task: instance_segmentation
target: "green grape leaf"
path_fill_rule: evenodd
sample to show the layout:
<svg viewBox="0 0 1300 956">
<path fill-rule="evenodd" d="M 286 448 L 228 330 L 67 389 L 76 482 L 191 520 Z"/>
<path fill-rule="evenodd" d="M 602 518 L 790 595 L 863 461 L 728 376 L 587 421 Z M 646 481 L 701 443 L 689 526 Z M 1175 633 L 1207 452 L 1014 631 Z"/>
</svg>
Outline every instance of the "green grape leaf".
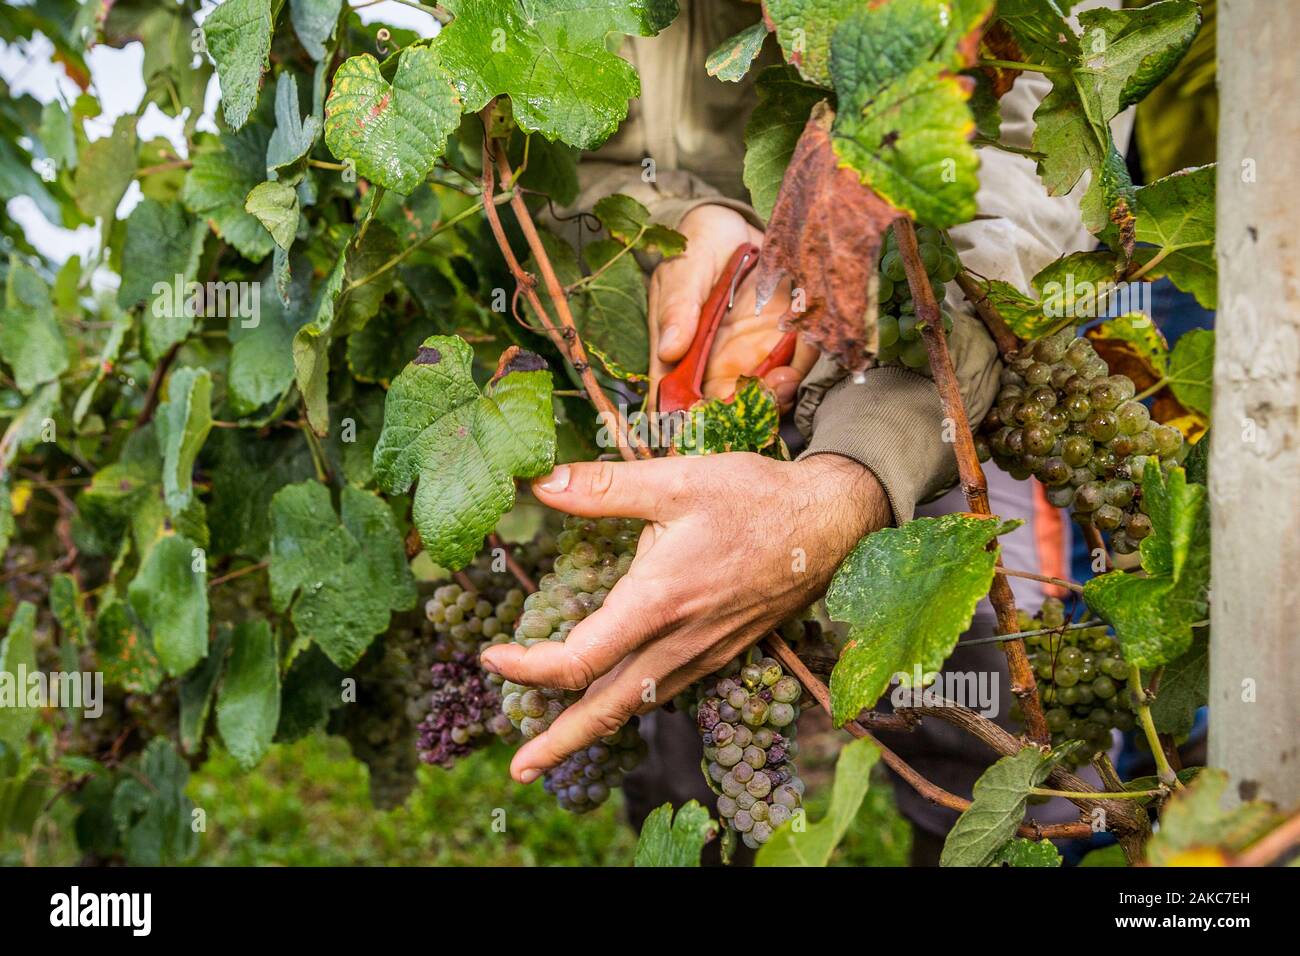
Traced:
<svg viewBox="0 0 1300 956">
<path fill-rule="evenodd" d="M 149 551 L 128 589 L 130 605 L 152 640 L 153 649 L 166 672 L 174 676 L 186 673 L 208 653 L 208 605 L 206 572 L 195 569 L 197 559 L 195 553 L 200 551 L 193 541 L 181 535 L 168 535 L 158 540 Z"/>
<path fill-rule="evenodd" d="M 75 174 L 73 192 L 78 207 L 90 219 L 101 219 L 108 223 L 113 220 L 118 206 L 135 176 L 138 144 L 135 115 L 126 114 L 118 117 L 110 134 L 92 142 L 84 149 Z"/>
<path fill-rule="evenodd" d="M 762 867 L 781 867 L 788 866 L 821 867 L 827 866 L 834 851 L 850 828 L 869 789 L 872 769 L 882 755 L 879 746 L 871 738 L 859 738 L 842 747 L 837 758 L 829 808 L 821 820 L 808 824 L 798 833 L 795 829 L 794 818 L 775 830 L 769 841 L 757 851 L 756 865 Z"/>
<path fill-rule="evenodd" d="M 237 131 L 243 127 L 256 106 L 262 75 L 269 65 L 273 20 L 271 0 L 226 0 L 205 19 L 202 28 L 206 47 L 215 63 L 221 87 L 221 99 L 224 118 L 231 128 Z"/>
<path fill-rule="evenodd" d="M 751 114 L 744 133 L 745 149 L 743 177 L 756 213 L 765 220 L 771 215 L 784 175 L 813 107 L 827 97 L 829 91 L 801 79 L 793 66 L 772 66 L 764 69 L 758 74 L 755 85 L 758 103 Z"/>
<path fill-rule="evenodd" d="M 252 769 L 269 750 L 280 717 L 281 697 L 277 641 L 268 622 L 262 619 L 241 622 L 234 628 L 232 648 L 217 700 L 217 725 L 223 744 L 243 770 Z"/>
<path fill-rule="evenodd" d="M 49 586 L 49 604 L 51 612 L 63 633 L 65 640 L 72 645 L 80 645 L 85 642 L 89 628 L 85 613 L 84 599 L 76 580 L 70 573 L 58 573 L 51 578 Z"/>
<path fill-rule="evenodd" d="M 325 109 L 325 143 L 338 159 L 354 161 L 358 173 L 381 186 L 409 194 L 428 174 L 460 120 L 461 108 L 456 89 L 440 64 L 438 54 L 425 45 L 404 50 L 399 56 L 396 73 L 391 84 L 382 75 L 379 63 L 368 53 L 349 58 L 336 71 Z"/>
<path fill-rule="evenodd" d="M 71 113 L 56 99 L 46 103 L 42 111 L 41 125 L 38 136 L 48 156 L 53 161 L 58 169 L 75 169 L 78 161 L 76 141 Z"/>
<path fill-rule="evenodd" d="M 612 194 L 597 201 L 593 210 L 611 236 L 623 246 L 659 253 L 666 258 L 681 254 L 685 250 L 686 238 L 674 230 L 651 222 L 649 210 L 638 201 L 629 196 L 621 194 Z M 591 256 L 587 253 L 587 260 L 591 262 Z"/>
<path fill-rule="evenodd" d="M 1206 615 L 1210 563 L 1208 495 L 1204 486 L 1188 482 L 1182 468 L 1174 468 L 1164 480 L 1157 459 L 1149 458 L 1142 482 L 1144 509 L 1152 521 L 1153 531 L 1140 545 L 1145 577 L 1114 570 L 1085 583 L 1084 598 L 1090 608 L 1113 626 L 1127 662 L 1149 670 L 1173 661 L 1185 654 L 1191 645 L 1193 626 Z"/>
<path fill-rule="evenodd" d="M 124 845 L 127 864 L 134 866 L 156 866 L 183 863 L 193 858 L 199 848 L 199 833 L 192 828 L 193 803 L 185 793 L 189 777 L 189 769 L 166 737 L 154 737 L 138 758 L 132 773 L 122 775 L 112 796 L 111 818 Z"/>
<path fill-rule="evenodd" d="M 762 452 L 772 448 L 779 435 L 779 409 L 775 396 L 760 379 L 742 375 L 737 381 L 736 391 L 730 400 L 706 399 L 692 406 L 678 431 L 673 434 L 674 445 L 680 454 L 710 454 L 735 451 Z"/>
<path fill-rule="evenodd" d="M 1230 780 L 1227 772 L 1217 768 L 1203 768 L 1191 783 L 1173 795 L 1161 810 L 1160 827 L 1145 846 L 1146 862 L 1152 866 L 1224 865 L 1227 855 L 1240 851 L 1282 822 L 1285 817 L 1271 804 L 1260 801 L 1246 801 L 1226 810 L 1223 806 L 1223 797 Z"/>
<path fill-rule="evenodd" d="M 107 45 L 122 48 L 135 41 L 139 41 L 143 55 L 141 74 L 146 88 L 142 104 L 155 103 L 166 115 L 177 116 L 189 108 L 191 124 L 203 112 L 205 96 L 213 70 L 205 57 L 194 67 L 194 3 L 159 3 L 154 0 L 116 0 L 102 8 L 94 8 L 96 17 L 103 17 L 102 39 Z"/>
<path fill-rule="evenodd" d="M 202 748 L 214 693 L 231 645 L 233 630 L 228 624 L 217 627 L 208 656 L 181 681 L 179 689 L 179 715 L 178 728 L 182 751 L 187 754 L 197 754 Z"/>
<path fill-rule="evenodd" d="M 10 258 L 3 307 L 0 311 L 0 356 L 12 371 L 15 384 L 24 395 L 29 395 L 40 385 L 53 381 L 68 368 L 69 360 L 65 338 L 56 318 L 49 288 L 38 273 L 19 259 L 16 254 Z"/>
<path fill-rule="evenodd" d="M 616 240 L 597 240 L 586 245 L 583 250 L 590 273 L 603 269 L 600 274 L 577 286 L 569 298 L 570 309 L 583 343 L 618 378 L 646 376 L 649 368 L 648 306 L 644 275 L 633 256 L 621 253 L 627 248 Z M 568 287 L 584 278 L 576 254 L 568 243 L 549 233 L 542 233 L 542 241 L 559 281 Z M 559 324 L 551 302 L 544 301 L 544 306 L 553 323 Z M 536 269 L 535 260 L 529 259 L 529 269 Z"/>
<path fill-rule="evenodd" d="M 207 220 L 214 232 L 250 261 L 259 262 L 276 246 L 272 237 L 257 219 L 245 210 L 247 196 L 266 176 L 266 155 L 270 133 L 263 125 L 253 123 L 237 134 L 223 134 L 216 140 L 208 139 L 194 152 L 192 167 L 186 177 L 180 198 L 190 211 Z"/>
<path fill-rule="evenodd" d="M 760 21 L 724 41 L 706 59 L 706 73 L 725 82 L 737 82 L 745 76 L 760 52 L 767 36 L 770 31 L 766 23 Z"/>
<path fill-rule="evenodd" d="M 1194 329 L 1181 336 L 1176 343 L 1171 354 L 1167 378 L 1171 390 L 1180 403 L 1186 407 L 1207 416 L 1211 415 L 1215 335 L 1212 330 Z"/>
<path fill-rule="evenodd" d="M 472 349 L 459 337 L 433 336 L 425 340 L 415 358 L 394 380 L 386 401 L 383 431 L 373 453 L 376 482 L 390 494 L 403 494 L 419 478 L 412 515 L 429 555 L 438 565 L 453 569 L 463 568 L 473 558 L 500 517 L 514 505 L 516 478 L 534 478 L 546 473 L 553 467 L 556 444 L 551 375 L 543 359 L 513 347 L 503 354 L 496 375 L 482 392 L 471 378 Z"/>
<path fill-rule="evenodd" d="M 611 51 L 607 41 L 612 33 L 651 37 L 667 27 L 677 15 L 676 0 L 547 0 L 449 0 L 444 4 L 455 16 L 432 42 L 447 74 L 453 78 L 467 112 L 481 110 L 494 95 L 510 95 L 515 123 L 525 130 L 584 149 L 594 149 L 614 133 L 627 114 L 628 101 L 641 93 L 634 67 Z"/>
<path fill-rule="evenodd" d="M 275 105 L 276 126 L 270 137 L 267 147 L 266 164 L 268 177 L 275 177 L 275 171 L 299 161 L 309 153 L 321 131 L 321 119 L 312 113 L 303 118 L 300 114 L 297 80 L 294 74 L 287 71 L 277 77 Z"/>
<path fill-rule="evenodd" d="M 156 360 L 174 344 L 184 340 L 193 329 L 195 318 L 191 292 L 187 286 L 196 276 L 207 233 L 206 225 L 191 218 L 179 202 L 161 202 L 146 197 L 132 212 L 127 221 L 121 268 L 123 280 L 118 293 L 118 305 L 129 310 L 144 302 L 143 327 L 145 352 Z"/>
<path fill-rule="evenodd" d="M 832 36 L 839 24 L 863 7 L 861 0 L 764 0 L 763 6 L 765 17 L 771 24 L 787 62 L 797 67 L 804 79 L 823 87 L 831 86 L 830 46 Z"/>
<path fill-rule="evenodd" d="M 328 432 L 329 415 L 328 406 L 329 344 L 335 321 L 339 295 L 343 288 L 346 275 L 347 252 L 346 247 L 339 255 L 317 294 L 310 321 L 298 328 L 293 337 L 292 352 L 295 380 L 302 395 L 308 422 L 317 434 L 323 436 Z"/>
<path fill-rule="evenodd" d="M 270 234 L 275 242 L 281 249 L 286 250 L 292 245 L 299 224 L 299 201 L 296 189 L 284 183 L 267 181 L 259 184 L 249 193 L 245 205 L 245 211 L 254 216 Z"/>
<path fill-rule="evenodd" d="M 527 165 L 519 179 L 520 186 L 548 195 L 558 206 L 570 206 L 576 199 L 580 189 L 577 172 L 577 165 L 582 151 L 561 142 L 553 142 L 540 135 L 528 135 L 517 129 L 510 141 L 508 155 L 513 168 L 519 169 L 524 157 L 523 142 L 528 141 Z"/>
<path fill-rule="evenodd" d="M 255 322 L 235 316 L 228 322 L 228 334 L 231 346 L 227 378 L 227 398 L 235 415 L 248 415 L 281 397 L 294 382 L 292 343 L 296 332 L 307 318 L 313 302 L 310 285 L 311 270 L 308 261 L 296 262 L 291 282 L 287 290 L 287 304 L 275 290 L 268 274 L 260 283 L 258 313 Z"/>
<path fill-rule="evenodd" d="M 1078 18 L 1082 33 L 1082 63 L 1089 71 L 1090 86 L 1099 100 L 1105 122 L 1146 97 L 1183 57 L 1200 27 L 1201 11 L 1195 0 L 1166 0 L 1134 9 L 1117 10 L 1095 8 L 1080 12 Z"/>
<path fill-rule="evenodd" d="M 108 685 L 120 687 L 129 693 L 152 694 L 163 680 L 163 670 L 149 638 L 133 622 L 127 605 L 119 600 L 113 599 L 101 606 L 96 621 L 96 644 L 98 661 Z"/>
<path fill-rule="evenodd" d="M 269 549 L 271 532 L 269 508 L 273 495 L 285 485 L 310 478 L 314 474 L 309 450 L 299 434 L 276 434 L 286 430 L 274 430 L 263 438 L 250 430 L 223 430 L 212 436 L 205 449 L 212 486 L 209 504 L 209 515 L 212 527 L 212 550 L 216 555 L 239 554 L 256 559 L 264 557 Z"/>
<path fill-rule="evenodd" d="M 416 594 L 396 520 L 383 499 L 347 485 L 341 492 L 341 512 L 335 513 L 327 486 L 310 481 L 282 488 L 272 499 L 270 511 L 272 528 L 270 568 L 271 601 L 278 612 L 292 608 L 292 620 L 299 635 L 316 643 L 339 667 L 350 668 L 358 661 L 375 636 L 388 628 L 392 611 L 408 610 L 414 605 Z"/>
<path fill-rule="evenodd" d="M 1052 868 L 1061 866 L 1062 860 L 1060 854 L 1050 840 L 1043 839 L 1036 842 L 1025 838 L 1017 837 L 1002 846 L 995 856 L 990 865 L 994 866 Z"/>
<path fill-rule="evenodd" d="M 943 55 L 952 25 L 950 8 L 937 0 L 906 0 L 860 11 L 845 19 L 834 32 L 831 47 L 831 72 L 840 105 L 832 133 L 835 152 L 879 196 L 922 223 L 943 228 L 970 220 L 976 212 L 978 156 L 970 140 L 975 124 L 967 103 L 971 93 L 971 82 L 953 73 L 954 61 Z"/>
<path fill-rule="evenodd" d="M 16 528 L 13 512 L 13 504 L 10 487 L 7 480 L 0 480 L 0 556 L 6 553 Z"/>
<path fill-rule="evenodd" d="M 635 853 L 634 867 L 699 867 L 702 848 L 718 834 L 717 823 L 711 819 L 708 810 L 692 799 L 680 807 L 675 814 L 671 803 L 666 803 L 651 812 L 642 826 Z"/>
<path fill-rule="evenodd" d="M 36 607 L 27 601 L 19 603 L 10 619 L 6 635 L 0 643 L 0 742 L 11 750 L 21 753 L 26 747 L 26 739 L 39 714 L 39 708 L 27 706 L 27 692 L 26 675 L 38 671 L 33 642 L 36 614 Z"/>
<path fill-rule="evenodd" d="M 163 457 L 163 488 L 167 507 L 174 516 L 189 506 L 192 493 L 192 473 L 195 461 L 212 426 L 211 405 L 212 383 L 210 373 L 204 368 L 183 367 L 174 371 L 169 380 L 167 398 L 159 405 L 156 416 L 158 437 Z"/>
<path fill-rule="evenodd" d="M 1046 780 L 1055 762 L 1054 758 L 1034 747 L 1026 747 L 1017 754 L 1003 757 L 987 769 L 975 783 L 971 805 L 961 814 L 946 838 L 940 859 L 940 866 L 984 867 L 994 863 L 1003 847 L 1014 835 L 1025 814 L 1030 790 Z"/>
<path fill-rule="evenodd" d="M 311 646 L 295 659 L 284 680 L 280 718 L 275 737 L 276 742 L 292 742 L 326 726 L 330 713 L 344 702 L 342 687 L 346 673 L 338 668 L 317 646 Z"/>
<path fill-rule="evenodd" d="M 1208 439 L 1208 429 L 1191 445 L 1183 464 L 1185 469 L 1188 481 L 1203 485 L 1208 485 L 1209 454 L 1210 446 Z"/>
<path fill-rule="evenodd" d="M 344 0 L 290 0 L 290 15 L 295 34 L 312 59 L 319 62 L 326 59 L 327 51 L 326 46 L 334 37 Z"/>
<path fill-rule="evenodd" d="M 1099 867 L 1125 867 L 1129 865 L 1122 846 L 1117 843 L 1109 846 L 1094 850 L 1087 853 L 1078 865 L 1082 867 L 1094 868 Z"/>
<path fill-rule="evenodd" d="M 1200 10 L 1194 0 L 1168 0 L 1138 9 L 1082 11 L 1078 17 L 1084 36 L 1076 35 L 1054 0 L 1004 0 L 998 4 L 999 18 L 1029 57 L 1052 68 L 1053 87 L 1036 110 L 1032 148 L 1039 155 L 1038 172 L 1050 195 L 1067 194 L 1087 171 L 1092 170 L 1093 181 L 1083 201 L 1085 226 L 1131 253 L 1134 239 L 1134 190 L 1108 125 L 1117 114 L 1147 94 L 1181 59 L 1200 25 Z"/>
<path fill-rule="evenodd" d="M 1181 737 L 1191 732 L 1198 709 L 1208 704 L 1209 684 L 1209 628 L 1196 628 L 1193 632 L 1193 641 L 1187 652 L 1165 665 L 1156 698 L 1149 708 L 1158 731 Z"/>
<path fill-rule="evenodd" d="M 886 528 L 865 536 L 839 567 L 825 598 L 831 619 L 850 624 L 849 639 L 831 676 L 832 720 L 837 727 L 876 703 L 896 675 L 903 686 L 915 686 L 915 671 L 923 675 L 938 672 L 972 619 L 977 602 L 989 591 L 998 554 L 997 538 L 1020 524 L 958 513 L 936 518 L 919 518 L 897 528 Z"/>
<path fill-rule="evenodd" d="M 1034 295 L 1027 295 L 1003 280 L 975 280 L 981 291 L 1017 336 L 1030 340 L 1043 337 L 1073 322 L 1090 319 L 1115 301 L 1117 263 L 1114 255 L 1105 251 L 1071 253 L 1048 264 L 1032 280 Z M 1104 305 L 1097 305 L 1100 297 Z"/>
<path fill-rule="evenodd" d="M 1153 248 L 1138 249 L 1135 258 L 1147 268 L 1145 274 L 1151 278 L 1168 277 L 1177 287 L 1193 294 L 1203 307 L 1214 310 L 1217 302 L 1217 265 L 1214 248 L 1215 234 L 1216 166 L 1208 165 L 1177 172 L 1136 190 L 1136 236 L 1138 242 L 1153 244 Z"/>
</svg>

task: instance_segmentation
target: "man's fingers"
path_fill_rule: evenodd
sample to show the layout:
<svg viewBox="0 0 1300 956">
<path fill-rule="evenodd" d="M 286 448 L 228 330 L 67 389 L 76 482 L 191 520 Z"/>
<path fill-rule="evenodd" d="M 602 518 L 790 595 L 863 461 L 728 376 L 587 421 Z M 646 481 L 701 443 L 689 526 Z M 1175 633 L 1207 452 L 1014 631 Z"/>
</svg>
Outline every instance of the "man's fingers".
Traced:
<svg viewBox="0 0 1300 956">
<path fill-rule="evenodd" d="M 694 493 L 692 478 L 699 470 L 683 459 L 664 458 L 632 462 L 581 462 L 557 466 L 550 474 L 535 480 L 532 487 L 537 498 L 547 505 L 567 513 L 589 517 L 626 517 L 663 521 L 681 513 Z"/>
<path fill-rule="evenodd" d="M 636 713 L 640 706 L 639 682 L 632 672 L 631 662 L 626 662 L 615 672 L 602 678 L 579 700 L 566 709 L 545 732 L 522 745 L 512 759 L 510 770 L 513 778 L 522 783 L 530 783 L 547 770 L 557 765 L 574 752 L 616 732 Z"/>
<path fill-rule="evenodd" d="M 671 623 L 667 616 L 654 617 L 653 606 L 664 606 L 664 599 L 652 600 L 645 594 L 633 595 L 636 583 L 631 587 L 623 586 L 628 579 L 624 578 L 610 592 L 602 606 L 575 627 L 564 642 L 546 641 L 525 648 L 517 644 L 503 644 L 486 648 L 481 658 L 485 667 L 520 685 L 580 690 L 588 687 Z"/>
<path fill-rule="evenodd" d="M 764 377 L 764 382 L 774 393 L 782 412 L 786 411 L 793 406 L 799 384 L 803 376 L 798 369 L 790 366 L 783 366 L 771 370 Z"/>
<path fill-rule="evenodd" d="M 688 349 L 695 335 L 700 311 L 716 280 L 717 268 L 705 249 L 693 256 L 689 251 L 679 258 L 667 262 L 660 266 L 655 277 L 657 288 L 653 305 L 657 329 L 656 354 L 659 360 L 666 363 L 674 363 L 680 360 Z"/>
</svg>

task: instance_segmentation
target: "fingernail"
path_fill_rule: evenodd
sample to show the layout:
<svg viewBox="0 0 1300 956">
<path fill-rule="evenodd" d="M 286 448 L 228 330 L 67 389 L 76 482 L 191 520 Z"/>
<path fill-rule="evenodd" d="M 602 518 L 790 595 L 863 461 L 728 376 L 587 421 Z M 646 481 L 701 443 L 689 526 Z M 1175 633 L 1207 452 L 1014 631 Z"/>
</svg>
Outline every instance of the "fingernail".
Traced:
<svg viewBox="0 0 1300 956">
<path fill-rule="evenodd" d="M 792 404 L 796 396 L 798 387 L 798 383 L 781 383 L 775 389 L 779 405 L 788 405 Z"/>
<path fill-rule="evenodd" d="M 570 470 L 568 465 L 560 465 L 549 474 L 537 482 L 538 489 L 544 492 L 553 494 L 562 492 L 568 487 L 570 476 Z"/>
<path fill-rule="evenodd" d="M 661 355 L 672 348 L 680 338 L 680 332 L 679 328 L 675 326 L 670 326 L 664 333 L 660 339 L 659 348 Z"/>
<path fill-rule="evenodd" d="M 532 783 L 539 777 L 541 772 L 538 770 L 530 768 L 522 772 L 520 776 L 521 782 L 526 785 Z"/>
<path fill-rule="evenodd" d="M 491 661 L 484 657 L 480 657 L 480 664 L 483 670 L 495 675 L 499 675 L 500 672 Z"/>
</svg>

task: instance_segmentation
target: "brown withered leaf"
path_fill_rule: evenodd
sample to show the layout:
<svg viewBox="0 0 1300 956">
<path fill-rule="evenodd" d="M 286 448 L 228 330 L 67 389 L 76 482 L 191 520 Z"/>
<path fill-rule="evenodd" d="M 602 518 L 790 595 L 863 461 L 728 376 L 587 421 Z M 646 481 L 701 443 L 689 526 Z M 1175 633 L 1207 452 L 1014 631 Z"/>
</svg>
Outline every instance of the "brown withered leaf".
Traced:
<svg viewBox="0 0 1300 956">
<path fill-rule="evenodd" d="M 1106 337 L 1100 333 L 1104 326 L 1097 326 L 1085 332 L 1085 337 L 1090 341 L 1098 355 L 1106 361 L 1110 368 L 1111 374 L 1121 374 L 1127 376 L 1134 384 L 1136 391 L 1140 393 L 1153 385 L 1161 377 L 1157 371 L 1140 351 L 1131 344 L 1119 338 Z"/>
<path fill-rule="evenodd" d="M 785 280 L 791 281 L 797 306 L 802 298 L 803 310 L 791 311 L 787 321 L 811 342 L 852 372 L 864 369 L 876 346 L 876 312 L 874 298 L 878 256 L 884 230 L 903 214 L 862 183 L 854 170 L 840 167 L 828 133 L 835 114 L 825 102 L 815 107 L 796 146 L 776 200 L 757 269 L 756 288 L 759 309 Z"/>
<path fill-rule="evenodd" d="M 983 34 L 982 45 L 988 59 L 1015 61 L 1021 61 L 1025 58 L 1011 33 L 1001 21 L 997 21 Z M 984 66 L 983 71 L 990 78 L 994 95 L 999 99 L 1012 88 L 1021 71 Z"/>
</svg>

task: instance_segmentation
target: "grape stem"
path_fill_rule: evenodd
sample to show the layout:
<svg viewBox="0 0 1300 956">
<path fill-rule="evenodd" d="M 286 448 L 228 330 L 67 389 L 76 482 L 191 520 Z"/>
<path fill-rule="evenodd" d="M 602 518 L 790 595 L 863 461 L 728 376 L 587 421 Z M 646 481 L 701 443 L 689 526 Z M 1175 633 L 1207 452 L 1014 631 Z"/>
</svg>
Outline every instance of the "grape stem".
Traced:
<svg viewBox="0 0 1300 956">
<path fill-rule="evenodd" d="M 1142 684 L 1140 668 L 1135 664 L 1131 664 L 1129 682 L 1138 700 L 1136 713 L 1156 764 L 1158 776 L 1161 782 L 1175 789 L 1182 789 L 1182 784 L 1170 763 L 1159 738 L 1149 706 L 1151 700 Z"/>
<path fill-rule="evenodd" d="M 1078 592 L 1083 594 L 1084 586 L 1076 582 L 1052 576 L 1038 574 L 1033 572 L 1005 568 L 999 565 L 1000 572 L 1005 575 L 1051 584 Z"/>
<path fill-rule="evenodd" d="M 502 551 L 507 568 L 527 594 L 535 593 L 538 588 L 526 571 L 515 558 L 512 549 L 496 532 L 489 534 L 488 539 L 490 546 L 494 549 L 498 548 Z"/>
<path fill-rule="evenodd" d="M 588 396 L 613 435 L 623 458 L 628 461 L 653 457 L 637 438 L 630 435 L 623 417 L 614 407 L 595 376 L 579 335 L 563 288 L 558 279 L 522 196 L 514 188 L 514 174 L 503 151 L 495 156 L 489 135 L 491 103 L 480 114 L 484 123 L 484 140 L 482 150 L 482 191 L 485 214 L 494 237 L 518 288 L 556 346 L 580 377 Z M 503 183 L 508 182 L 512 192 L 510 205 L 540 272 L 547 295 L 554 307 L 559 327 L 543 307 L 536 290 L 536 279 L 523 269 L 511 247 L 495 207 L 494 194 L 494 171 L 499 171 Z"/>
<path fill-rule="evenodd" d="M 946 342 L 940 310 L 919 252 L 915 230 L 911 220 L 905 217 L 895 221 L 893 229 L 924 338 L 934 381 L 938 390 L 946 421 L 951 424 L 955 435 L 954 449 L 963 490 L 971 511 L 980 515 L 992 516 L 986 480 L 975 449 L 974 438 Z M 1020 702 L 1027 732 L 1033 741 L 1045 746 L 1050 743 L 1050 734 L 1038 696 L 1035 677 L 1022 640 L 1010 637 L 1002 644 L 1009 668 L 1012 692 Z M 1005 635 L 1015 635 L 1019 630 L 1015 600 L 1006 576 L 996 568 L 988 596 L 997 616 L 999 631 Z"/>
<path fill-rule="evenodd" d="M 971 303 L 979 317 L 994 340 L 1003 359 L 1021 347 L 1020 340 L 993 306 L 987 294 L 967 271 L 963 270 L 958 272 L 955 280 L 963 293 Z"/>
<path fill-rule="evenodd" d="M 1085 809 L 1098 805 L 1106 809 L 1107 817 L 1130 858 L 1134 860 L 1149 829 L 1145 816 L 1126 803 L 1109 803 L 1084 780 L 1056 766 L 1047 779 L 1071 791 L 1089 795 L 1073 800 Z M 975 736 L 1001 756 L 1013 755 L 1023 750 L 1024 742 L 993 722 L 970 710 L 945 702 L 945 706 L 900 708 L 896 715 L 914 721 L 921 716 L 940 718 Z M 949 792 L 925 778 L 894 752 L 884 745 L 856 720 L 849 720 L 843 726 L 853 737 L 870 739 L 879 750 L 883 762 L 928 802 L 961 813 L 970 807 L 970 801 Z M 832 714 L 830 693 L 825 684 L 815 676 L 778 633 L 770 633 L 765 640 L 769 649 L 785 668 L 797 678 L 827 714 Z M 1089 822 L 1047 825 L 1029 821 L 1018 825 L 1017 834 L 1034 840 L 1051 839 L 1088 838 L 1095 832 Z"/>
<path fill-rule="evenodd" d="M 1045 788 L 1033 787 L 1028 791 L 1033 795 L 1046 797 L 1061 798 L 1072 800 L 1081 799 L 1087 800 L 1106 799 L 1122 800 L 1127 799 L 1139 799 L 1167 795 L 1168 789 L 1163 787 L 1155 789 L 1147 790 L 1090 793 L 1065 791 Z"/>
<path fill-rule="evenodd" d="M 1036 636 L 1062 633 L 1066 631 L 1086 629 L 1101 626 L 1107 626 L 1105 621 L 1098 619 L 1093 619 L 1059 626 L 1020 632 L 1010 635 L 999 634 L 988 637 L 960 641 L 961 647 L 992 643 L 999 643 L 1008 639 L 1021 639 Z"/>
</svg>

